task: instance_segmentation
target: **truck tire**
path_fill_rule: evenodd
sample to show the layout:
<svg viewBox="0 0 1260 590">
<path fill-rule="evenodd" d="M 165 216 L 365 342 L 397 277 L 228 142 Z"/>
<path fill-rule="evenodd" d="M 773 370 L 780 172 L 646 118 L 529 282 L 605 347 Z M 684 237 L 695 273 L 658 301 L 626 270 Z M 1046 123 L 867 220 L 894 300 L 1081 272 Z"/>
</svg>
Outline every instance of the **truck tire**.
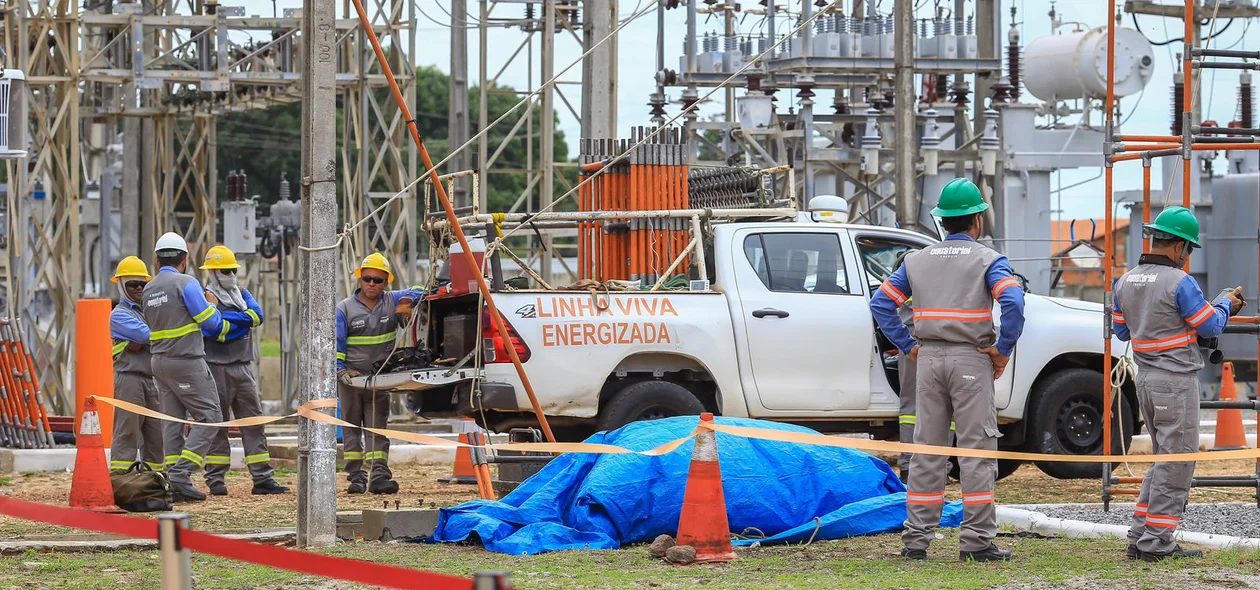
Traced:
<svg viewBox="0 0 1260 590">
<path fill-rule="evenodd" d="M 626 386 L 612 396 L 600 410 L 598 430 L 612 430 L 636 421 L 687 415 L 698 415 L 705 411 L 704 405 L 691 391 L 673 382 L 653 380 L 636 382 Z"/>
<path fill-rule="evenodd" d="M 1023 465 L 1023 461 L 1006 459 L 999 459 L 997 465 L 996 480 L 1000 481 L 1013 474 Z M 953 480 L 960 481 L 960 468 L 957 457 L 951 457 L 949 464 L 949 477 Z"/>
<path fill-rule="evenodd" d="M 1028 410 L 1028 451 L 1037 453 L 1070 455 L 1101 454 L 1103 443 L 1103 388 L 1101 372 L 1083 368 L 1073 368 L 1057 372 L 1044 379 L 1035 386 Z M 1136 426 L 1132 407 L 1125 395 L 1120 395 L 1120 416 L 1112 416 L 1112 454 L 1119 454 L 1129 448 Z M 1036 462 L 1037 467 L 1050 476 L 1059 479 L 1098 479 L 1102 472 L 1098 463 Z M 1122 427 L 1123 437 L 1119 436 Z"/>
</svg>

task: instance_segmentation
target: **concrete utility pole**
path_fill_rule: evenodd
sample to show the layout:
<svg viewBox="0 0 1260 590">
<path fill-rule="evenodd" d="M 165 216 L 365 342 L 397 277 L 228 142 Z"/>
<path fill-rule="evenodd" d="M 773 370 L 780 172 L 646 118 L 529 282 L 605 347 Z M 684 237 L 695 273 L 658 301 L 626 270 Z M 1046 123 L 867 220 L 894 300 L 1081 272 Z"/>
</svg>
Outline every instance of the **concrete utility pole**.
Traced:
<svg viewBox="0 0 1260 590">
<path fill-rule="evenodd" d="M 470 135 L 468 77 L 467 4 L 466 0 L 451 0 L 451 35 L 448 122 L 448 152 L 456 149 L 468 140 Z M 454 179 L 454 189 L 451 196 L 455 208 L 464 207 L 471 205 L 470 182 L 464 178 Z M 464 150 L 450 160 L 447 171 L 451 173 L 470 169 L 470 151 Z"/>
<path fill-rule="evenodd" d="M 582 138 L 612 138 L 616 136 L 617 54 L 617 38 L 614 37 L 591 53 L 583 63 Z M 586 0 L 582 3 L 584 26 L 584 49 L 588 49 L 609 35 L 617 25 L 617 0 Z"/>
<path fill-rule="evenodd" d="M 336 54 L 335 3 L 317 0 L 304 0 L 302 18 L 303 67 L 302 136 L 302 176 L 301 180 L 302 226 L 300 259 L 301 301 L 300 402 L 335 398 L 335 334 L 334 315 L 337 261 L 340 251 L 335 247 L 338 213 L 336 197 Z M 335 542 L 336 498 L 336 454 L 334 426 L 303 419 L 299 423 L 299 469 L 297 543 L 304 547 L 332 546 Z"/>
<path fill-rule="evenodd" d="M 896 0 L 894 5 L 895 25 L 895 94 L 894 115 L 896 132 L 895 159 L 896 172 L 895 185 L 896 220 L 899 226 L 905 229 L 913 229 L 918 226 L 918 195 L 916 189 L 916 137 L 915 110 L 917 102 L 914 81 L 913 61 L 914 57 L 914 0 Z"/>
</svg>

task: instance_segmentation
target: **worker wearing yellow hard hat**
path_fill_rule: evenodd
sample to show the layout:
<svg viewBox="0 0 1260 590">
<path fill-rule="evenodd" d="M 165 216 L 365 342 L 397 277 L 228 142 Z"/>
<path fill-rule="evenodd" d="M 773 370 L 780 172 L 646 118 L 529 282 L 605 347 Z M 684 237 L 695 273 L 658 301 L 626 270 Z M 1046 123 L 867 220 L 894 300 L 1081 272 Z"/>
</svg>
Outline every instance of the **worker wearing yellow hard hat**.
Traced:
<svg viewBox="0 0 1260 590">
<path fill-rule="evenodd" d="M 339 382 L 338 389 L 341 418 L 357 426 L 386 429 L 390 403 L 389 394 L 352 385 L 352 378 L 362 374 L 374 374 L 393 352 L 399 328 L 398 305 L 421 300 L 424 295 L 421 289 L 388 290 L 395 277 L 389 262 L 383 254 L 376 252 L 364 257 L 353 273 L 358 281 L 356 291 L 336 306 L 336 360 Z M 395 494 L 399 488 L 388 466 L 389 438 L 380 435 L 360 433 L 357 429 L 345 429 L 343 434 L 345 466 L 349 482 L 348 493 Z M 364 466 L 365 461 L 370 464 L 370 477 Z"/>
<path fill-rule="evenodd" d="M 215 305 L 229 325 L 227 330 L 213 337 L 205 335 L 205 359 L 215 383 L 220 406 L 224 419 L 231 417 L 238 419 L 263 415 L 257 377 L 253 364 L 254 352 L 253 329 L 262 324 L 263 316 L 261 307 L 249 291 L 238 283 L 238 273 L 240 266 L 233 251 L 221 244 L 207 250 L 204 262 L 199 268 L 212 274 L 205 282 L 206 287 L 215 297 Z M 246 465 L 253 479 L 252 495 L 285 494 L 290 489 L 276 483 L 263 426 L 240 427 Z M 226 477 L 231 461 L 231 452 L 226 429 L 218 429 L 205 459 L 205 479 L 211 495 L 227 495 Z"/>
<path fill-rule="evenodd" d="M 111 336 L 113 341 L 114 383 L 114 397 L 156 411 L 160 410 L 158 392 L 153 383 L 148 346 L 150 337 L 150 330 L 144 319 L 141 306 L 143 289 L 151 278 L 146 263 L 134 256 L 128 256 L 120 261 L 110 280 L 118 286 L 119 301 L 110 315 Z M 114 421 L 110 470 L 127 470 L 135 461 L 143 461 L 152 469 L 161 470 L 163 466 L 163 444 L 161 423 L 157 420 L 129 412 L 117 412 Z"/>
</svg>

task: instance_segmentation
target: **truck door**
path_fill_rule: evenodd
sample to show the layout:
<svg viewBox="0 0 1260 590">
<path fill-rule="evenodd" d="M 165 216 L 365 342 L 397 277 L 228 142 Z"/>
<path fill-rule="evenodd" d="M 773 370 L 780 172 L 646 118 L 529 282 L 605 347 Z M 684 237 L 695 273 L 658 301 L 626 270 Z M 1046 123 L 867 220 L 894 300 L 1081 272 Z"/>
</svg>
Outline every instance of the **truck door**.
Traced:
<svg viewBox="0 0 1260 590">
<path fill-rule="evenodd" d="M 862 278 L 855 259 L 846 252 L 839 231 L 779 231 L 751 228 L 736 233 L 733 251 L 735 276 L 743 318 L 734 319 L 736 329 L 744 328 L 744 356 L 750 366 L 757 398 L 766 410 L 788 412 L 794 415 L 823 414 L 830 411 L 867 409 L 870 402 L 870 365 L 873 347 L 873 326 L 862 288 L 854 283 Z"/>
</svg>

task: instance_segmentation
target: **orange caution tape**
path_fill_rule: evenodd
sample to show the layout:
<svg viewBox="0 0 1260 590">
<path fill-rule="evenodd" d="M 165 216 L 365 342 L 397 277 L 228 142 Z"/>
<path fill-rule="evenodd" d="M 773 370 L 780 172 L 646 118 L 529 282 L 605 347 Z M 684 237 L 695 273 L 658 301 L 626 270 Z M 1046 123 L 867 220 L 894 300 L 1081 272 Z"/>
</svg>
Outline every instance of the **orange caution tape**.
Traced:
<svg viewBox="0 0 1260 590">
<path fill-rule="evenodd" d="M 1061 455 L 935 446 L 736 426 L 701 422 L 699 427 L 730 435 L 753 439 L 851 449 L 872 452 L 925 454 L 930 455 L 1043 462 L 1096 463 L 1134 463 L 1219 461 L 1239 459 L 1260 459 L 1260 449 L 1250 449 L 1188 453 L 1140 455 Z M 614 445 L 595 443 L 514 443 L 483 445 L 472 445 L 435 436 L 397 430 L 357 426 L 317 410 L 337 407 L 337 401 L 330 399 L 310 401 L 299 407 L 296 413 L 283 416 L 260 416 L 213 423 L 201 423 L 173 417 L 132 403 L 110 398 L 94 398 L 99 402 L 158 420 L 212 427 L 234 427 L 263 425 L 295 417 L 303 417 L 314 421 L 346 428 L 357 428 L 394 439 L 425 445 L 443 447 L 477 447 L 498 451 L 562 453 L 663 455 L 672 452 L 690 440 L 694 434 L 664 444 L 650 450 L 635 451 Z"/>
<path fill-rule="evenodd" d="M 1260 449 L 1169 454 L 1135 455 L 1061 455 L 959 448 L 842 437 L 700 422 L 700 427 L 735 436 L 754 439 L 892 453 L 907 453 L 991 459 L 1010 459 L 1022 461 L 1089 463 L 1135 463 L 1213 461 L 1260 458 Z"/>
<path fill-rule="evenodd" d="M 98 402 L 158 420 L 209 427 L 235 427 L 264 425 L 299 416 L 314 421 L 346 428 L 356 428 L 391 438 L 424 445 L 455 448 L 476 446 L 435 436 L 390 429 L 384 429 L 358 426 L 317 410 L 337 407 L 337 399 L 313 400 L 300 406 L 296 413 L 282 416 L 257 416 L 221 422 L 205 423 L 176 418 L 139 405 L 116 399 L 94 397 Z M 674 451 L 692 438 L 694 434 L 664 444 L 646 451 L 635 451 L 614 445 L 594 443 L 515 443 L 484 445 L 479 447 L 498 451 L 607 454 L 636 454 L 648 456 L 660 456 Z"/>
</svg>

